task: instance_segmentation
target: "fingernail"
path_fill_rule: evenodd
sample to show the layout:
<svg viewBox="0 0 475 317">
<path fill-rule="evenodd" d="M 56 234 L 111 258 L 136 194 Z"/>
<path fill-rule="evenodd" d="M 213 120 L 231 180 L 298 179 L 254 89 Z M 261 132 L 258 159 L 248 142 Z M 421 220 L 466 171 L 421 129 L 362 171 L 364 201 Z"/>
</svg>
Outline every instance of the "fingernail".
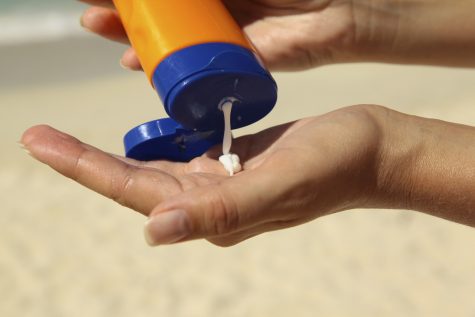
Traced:
<svg viewBox="0 0 475 317">
<path fill-rule="evenodd" d="M 29 155 L 31 156 L 32 155 L 31 153 L 25 146 L 22 142 L 18 141 L 17 143 L 21 149 Z"/>
<path fill-rule="evenodd" d="M 79 22 L 81 27 L 86 28 L 84 22 L 84 17 L 83 14 L 80 18 Z"/>
<path fill-rule="evenodd" d="M 86 31 L 92 33 L 93 33 L 91 29 L 87 26 L 85 25 L 84 20 L 84 16 L 83 14 L 80 18 L 79 22 L 81 27 Z"/>
<path fill-rule="evenodd" d="M 121 60 L 120 59 L 119 63 L 122 68 L 126 70 L 133 70 L 129 67 L 124 65 L 123 61 Z"/>
<path fill-rule="evenodd" d="M 146 222 L 144 231 L 146 240 L 149 245 L 152 246 L 168 244 L 173 244 L 187 237 L 190 233 L 189 219 L 187 213 L 183 210 L 174 210 L 155 215 Z"/>
</svg>

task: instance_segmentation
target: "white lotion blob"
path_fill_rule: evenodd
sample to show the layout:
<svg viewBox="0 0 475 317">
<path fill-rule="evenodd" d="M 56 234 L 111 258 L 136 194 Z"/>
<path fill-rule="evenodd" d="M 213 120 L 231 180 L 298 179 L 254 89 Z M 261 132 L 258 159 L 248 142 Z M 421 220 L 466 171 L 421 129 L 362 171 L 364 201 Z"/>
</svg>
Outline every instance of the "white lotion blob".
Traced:
<svg viewBox="0 0 475 317">
<path fill-rule="evenodd" d="M 224 116 L 225 126 L 223 142 L 223 155 L 219 159 L 219 160 L 231 177 L 236 173 L 240 172 L 242 169 L 238 155 L 230 153 L 232 142 L 231 119 L 231 113 L 234 99 L 227 99 L 221 106 Z"/>
<path fill-rule="evenodd" d="M 227 172 L 228 171 L 230 176 L 234 176 L 234 174 L 240 172 L 242 169 L 238 155 L 230 153 L 220 156 L 219 160 L 223 165 Z"/>
</svg>

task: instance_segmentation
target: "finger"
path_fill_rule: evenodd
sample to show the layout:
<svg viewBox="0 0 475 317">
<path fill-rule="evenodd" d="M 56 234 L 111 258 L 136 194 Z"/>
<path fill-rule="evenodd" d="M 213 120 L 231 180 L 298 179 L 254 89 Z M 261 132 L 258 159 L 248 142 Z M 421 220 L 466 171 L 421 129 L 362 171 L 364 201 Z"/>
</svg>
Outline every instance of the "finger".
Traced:
<svg viewBox="0 0 475 317">
<path fill-rule="evenodd" d="M 68 135 L 47 126 L 36 126 L 26 131 L 22 138 L 22 143 L 31 153 L 33 157 L 48 165 L 60 173 L 97 192 L 116 201 L 121 204 L 147 215 L 155 206 L 166 198 L 175 195 L 181 191 L 180 185 L 174 177 L 159 170 L 139 168 L 128 164 L 111 156 Z"/>
<path fill-rule="evenodd" d="M 207 239 L 209 242 L 221 247 L 230 247 L 262 234 L 264 233 L 291 227 L 296 226 L 310 220 L 311 219 L 306 219 L 302 219 L 290 220 L 280 220 L 259 224 L 250 228 L 245 229 L 245 230 L 233 233 L 228 235 L 212 237 Z"/>
<path fill-rule="evenodd" d="M 210 176 L 228 176 L 228 173 L 220 162 L 214 159 L 209 158 L 205 156 L 198 157 L 187 163 L 167 161 L 163 160 L 151 161 L 140 161 L 118 155 L 110 154 L 111 156 L 128 164 L 141 168 L 146 168 L 157 169 L 168 172 L 175 176 L 182 176 L 192 174 L 199 174 L 200 176 L 204 176 L 204 174 L 210 174 Z"/>
<path fill-rule="evenodd" d="M 109 153 L 108 154 L 117 159 L 127 164 L 138 168 L 145 169 L 149 168 L 150 169 L 157 169 L 162 171 L 166 171 L 171 174 L 175 176 L 181 176 L 185 174 L 186 170 L 186 165 L 185 163 L 166 161 L 140 161 L 133 159 L 113 154 Z"/>
<path fill-rule="evenodd" d="M 145 227 L 145 235 L 150 245 L 169 244 L 193 239 L 206 238 L 231 234 L 263 222 L 273 221 L 274 214 L 261 211 L 272 210 L 274 203 L 274 194 L 271 190 L 275 181 L 268 172 L 255 170 L 241 173 L 234 177 L 227 178 L 215 185 L 210 185 L 192 189 L 162 203 L 153 210 L 150 218 Z M 277 195 L 281 190 L 276 190 Z"/>
<path fill-rule="evenodd" d="M 123 55 L 121 59 L 120 64 L 125 68 L 131 70 L 138 71 L 142 70 L 142 67 L 134 49 L 132 47 L 128 49 L 127 49 Z"/>
<path fill-rule="evenodd" d="M 111 0 L 78 0 L 81 2 L 96 6 L 100 6 L 104 7 L 113 8 L 114 6 Z"/>
<path fill-rule="evenodd" d="M 97 34 L 103 37 L 120 43 L 129 44 L 129 42 L 126 33 L 119 16 L 116 10 L 107 8 L 99 7 L 91 7 L 85 11 L 81 18 L 81 25 L 92 32 Z"/>
</svg>

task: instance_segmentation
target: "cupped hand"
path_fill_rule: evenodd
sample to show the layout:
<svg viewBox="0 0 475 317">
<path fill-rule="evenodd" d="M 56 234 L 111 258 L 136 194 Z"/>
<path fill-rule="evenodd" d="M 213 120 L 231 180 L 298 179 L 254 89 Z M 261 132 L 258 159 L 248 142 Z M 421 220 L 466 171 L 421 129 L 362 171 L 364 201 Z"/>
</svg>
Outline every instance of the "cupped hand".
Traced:
<svg viewBox="0 0 475 317">
<path fill-rule="evenodd" d="M 224 1 L 237 21 L 242 27 L 261 55 L 266 64 L 272 69 L 304 69 L 337 61 L 341 59 L 347 60 L 354 44 L 355 38 L 355 19 L 351 0 L 228 0 Z M 81 21 L 84 27 L 104 37 L 117 41 L 128 44 L 128 40 L 119 17 L 110 0 L 81 0 L 92 5 L 84 14 Z M 127 49 L 120 62 L 124 67 L 137 70 L 142 69 L 133 49 Z"/>
<path fill-rule="evenodd" d="M 318 117 L 310 118 L 274 127 L 259 133 L 238 138 L 234 142 L 232 151 L 240 155 L 243 163 L 243 171 L 230 178 L 216 158 L 220 155 L 218 148 L 188 163 L 177 163 L 162 161 L 140 162 L 109 154 L 47 126 L 36 126 L 25 132 L 21 141 L 34 158 L 50 166 L 60 173 L 93 190 L 149 217 L 146 227 L 146 235 L 151 245 L 168 244 L 195 239 L 206 239 L 219 246 L 228 246 L 265 232 L 294 226 L 337 211 L 363 206 L 373 191 L 381 133 L 370 106 L 353 106 Z"/>
</svg>

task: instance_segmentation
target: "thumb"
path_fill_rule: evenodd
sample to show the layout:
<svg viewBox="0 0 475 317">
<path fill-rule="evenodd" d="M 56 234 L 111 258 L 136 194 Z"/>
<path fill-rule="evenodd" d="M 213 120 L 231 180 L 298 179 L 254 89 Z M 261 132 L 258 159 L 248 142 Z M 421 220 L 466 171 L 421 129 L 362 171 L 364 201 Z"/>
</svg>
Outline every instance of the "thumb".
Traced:
<svg viewBox="0 0 475 317">
<path fill-rule="evenodd" d="M 260 211 L 268 207 L 271 199 L 268 193 L 267 179 L 266 175 L 261 176 L 255 171 L 248 171 L 224 180 L 217 184 L 198 187 L 178 195 L 162 203 L 153 210 L 145 226 L 145 235 L 147 242 L 151 245 L 171 244 L 189 240 L 226 235 L 250 227 L 267 220 Z"/>
</svg>

